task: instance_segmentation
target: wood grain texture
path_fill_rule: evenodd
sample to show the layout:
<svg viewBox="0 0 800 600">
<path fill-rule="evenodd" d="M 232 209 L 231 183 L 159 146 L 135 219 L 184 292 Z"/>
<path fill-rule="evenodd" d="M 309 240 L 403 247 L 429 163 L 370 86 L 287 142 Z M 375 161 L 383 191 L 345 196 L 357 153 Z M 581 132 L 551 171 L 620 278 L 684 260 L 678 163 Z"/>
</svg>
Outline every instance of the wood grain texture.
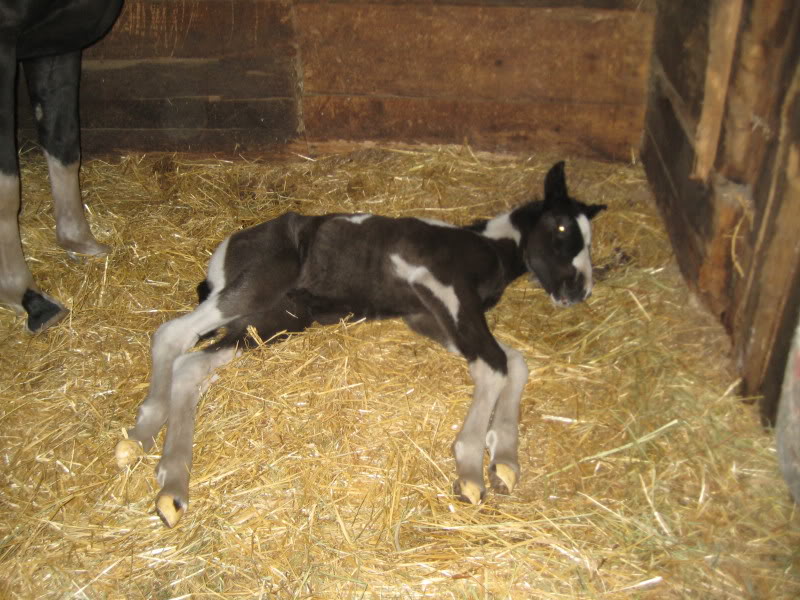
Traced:
<svg viewBox="0 0 800 600">
<path fill-rule="evenodd" d="M 234 3 L 211 0 L 170 1 L 166 0 L 134 0 L 126 2 L 122 15 L 107 38 L 84 53 L 81 105 L 84 152 L 104 152 L 118 150 L 212 151 L 229 152 L 266 149 L 296 137 L 299 123 L 296 54 L 290 4 L 271 0 L 240 0 Z"/>
<path fill-rule="evenodd" d="M 638 142 L 639 114 L 625 107 L 610 105 L 587 105 L 578 110 L 558 104 L 508 103 L 497 101 L 472 102 L 449 99 L 346 96 L 318 96 L 304 98 L 304 120 L 309 139 L 375 140 L 432 143 L 467 143 L 477 148 L 491 148 L 495 150 L 556 150 L 569 153 L 630 159 L 632 149 Z"/>
<path fill-rule="evenodd" d="M 610 157 L 629 158 L 632 148 L 639 146 L 648 68 L 647 54 L 653 17 L 642 13 L 573 9 L 552 10 L 505 7 L 426 6 L 411 10 L 402 6 L 362 4 L 299 4 L 296 8 L 298 39 L 303 68 L 304 115 L 307 135 L 315 140 L 353 135 L 356 139 L 383 139 L 393 134 L 402 141 L 469 142 L 485 148 L 534 147 L 562 136 L 561 144 Z"/>
</svg>

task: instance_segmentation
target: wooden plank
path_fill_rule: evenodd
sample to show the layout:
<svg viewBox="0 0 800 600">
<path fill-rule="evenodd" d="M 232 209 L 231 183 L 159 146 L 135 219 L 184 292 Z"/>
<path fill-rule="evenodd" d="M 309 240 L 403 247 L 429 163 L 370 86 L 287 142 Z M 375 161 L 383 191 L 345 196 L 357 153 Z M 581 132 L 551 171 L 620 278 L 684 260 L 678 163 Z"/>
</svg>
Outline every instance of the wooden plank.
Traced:
<svg viewBox="0 0 800 600">
<path fill-rule="evenodd" d="M 668 93 L 662 89 L 659 78 L 652 82 L 651 94 L 645 119 L 645 136 L 642 148 L 642 160 L 672 242 L 681 271 L 691 286 L 697 289 L 701 267 L 704 261 L 706 240 L 713 229 L 713 216 L 710 191 L 704 183 L 692 180 L 687 177 L 695 161 L 695 155 L 691 140 L 678 120 Z"/>
<path fill-rule="evenodd" d="M 637 106 L 644 103 L 651 17 L 640 13 L 573 9 L 553 10 L 500 7 L 427 6 L 412 10 L 402 6 L 380 5 L 299 4 L 296 8 L 298 36 L 303 65 L 304 92 L 308 96 L 338 94 L 488 100 L 607 104 Z"/>
<path fill-rule="evenodd" d="M 567 148 L 577 153 L 627 160 L 640 142 L 652 16 L 640 13 L 575 9 L 551 10 L 507 7 L 425 6 L 412 11 L 402 6 L 365 4 L 302 4 L 296 6 L 298 40 L 303 66 L 303 110 L 306 133 L 310 139 L 392 139 L 398 141 L 463 142 L 491 149 Z"/>
<path fill-rule="evenodd" d="M 142 123 L 147 123 L 150 129 L 250 129 L 257 130 L 274 141 L 289 139 L 295 135 L 294 120 L 284 118 L 295 109 L 293 99 L 254 99 L 246 100 L 232 99 L 179 98 L 165 99 L 157 98 L 124 100 L 107 107 L 101 117 L 96 119 L 91 110 L 92 104 L 87 105 L 86 116 L 81 120 L 84 130 L 109 128 L 121 130 L 141 128 Z"/>
<path fill-rule="evenodd" d="M 712 3 L 710 21 L 709 44 L 709 53 L 705 78 L 701 112 L 695 136 L 696 162 L 691 176 L 703 180 L 708 180 L 716 158 L 726 101 L 730 75 L 734 57 L 742 10 L 742 0 L 726 0 L 722 2 L 718 1 Z"/>
<path fill-rule="evenodd" d="M 785 337 L 790 312 L 798 308 L 795 289 L 787 286 L 796 283 L 796 258 L 787 253 L 800 226 L 800 218 L 795 207 L 799 205 L 795 184 L 782 185 L 783 177 L 794 182 L 790 148 L 800 137 L 800 126 L 797 106 L 800 47 L 800 5 L 790 0 L 753 4 L 749 11 L 738 49 L 739 60 L 734 70 L 723 133 L 720 169 L 725 176 L 748 183 L 752 188 L 752 202 L 746 206 L 748 217 L 742 230 L 739 259 L 743 267 L 741 276 L 735 276 L 732 295 L 734 308 L 728 318 L 734 335 L 734 347 L 743 370 L 744 389 L 747 394 L 762 395 L 762 415 L 769 421 L 774 414 L 788 343 Z"/>
<path fill-rule="evenodd" d="M 704 84 L 709 53 L 709 25 L 711 0 L 658 0 L 658 15 L 653 35 L 653 53 L 660 63 L 666 78 L 674 88 L 677 96 L 682 100 L 679 110 L 686 113 L 679 118 L 681 123 L 690 122 L 696 124 L 700 119 L 705 89 Z M 686 134 L 693 140 L 695 130 L 687 130 Z"/>
<path fill-rule="evenodd" d="M 592 104 L 577 106 L 566 106 L 554 103 L 512 103 L 426 98 L 327 96 L 318 95 L 305 98 L 303 107 L 305 128 L 309 139 L 375 140 L 432 143 L 468 143 L 475 147 L 510 151 L 543 148 L 575 154 L 614 157 L 621 160 L 629 160 L 636 146 L 630 133 L 640 127 L 642 106 L 637 111 L 621 106 Z"/>
<path fill-rule="evenodd" d="M 180 152 L 234 156 L 248 154 L 254 156 L 283 151 L 288 140 L 276 140 L 273 136 L 265 135 L 263 130 L 243 129 L 205 129 L 199 128 L 149 129 L 90 129 L 82 132 L 82 146 L 89 149 L 83 154 L 87 158 L 112 154 L 128 153 L 132 151 L 161 152 Z"/>
<path fill-rule="evenodd" d="M 296 53 L 290 3 L 273 0 L 242 0 L 232 4 L 215 0 L 130 0 L 108 37 L 84 53 L 81 102 L 83 153 L 106 152 L 116 149 L 229 152 L 244 148 L 251 150 L 267 149 L 277 143 L 284 143 L 296 135 L 299 125 Z M 23 109 L 21 123 L 30 130 L 32 122 Z"/>
<path fill-rule="evenodd" d="M 86 51 L 84 58 L 90 63 L 94 60 L 130 60 L 168 57 L 173 58 L 223 57 L 240 56 L 245 57 L 285 55 L 292 44 L 293 34 L 289 4 L 279 0 L 238 0 L 234 3 L 214 0 L 126 0 L 119 19 L 104 40 Z"/>
<path fill-rule="evenodd" d="M 800 301 L 800 237 L 797 232 L 800 225 L 800 62 L 796 62 L 793 83 L 781 115 L 780 140 L 768 155 L 768 164 L 757 186 L 757 195 L 763 189 L 767 199 L 767 209 L 757 236 L 761 242 L 749 273 L 750 289 L 738 324 L 742 329 L 736 332 L 734 339 L 744 362 L 743 378 L 746 393 L 763 395 L 762 413 L 766 421 L 772 421 L 775 413 L 783 370 Z"/>
<path fill-rule="evenodd" d="M 643 11 L 655 12 L 654 0 L 367 0 L 294 0 L 295 4 L 371 4 L 396 5 L 400 4 L 413 6 L 415 11 L 419 5 L 446 5 L 491 7 L 500 6 L 506 7 L 513 6 L 532 8 L 576 8 L 610 10 Z"/>
<path fill-rule="evenodd" d="M 790 71 L 800 50 L 798 42 L 798 24 L 800 20 L 800 3 L 793 0 L 774 0 L 776 1 L 750 3 L 745 27 L 740 36 L 737 64 L 732 72 L 721 147 L 724 154 L 719 162 L 724 176 L 731 180 L 752 182 L 757 178 L 771 144 L 775 141 L 779 125 L 780 102 L 775 101 L 785 91 L 787 67 Z"/>
<path fill-rule="evenodd" d="M 165 59 L 137 61 L 94 61 L 84 65 L 81 92 L 81 102 L 109 103 L 122 99 L 143 99 L 194 97 L 249 98 L 292 98 L 295 94 L 294 67 L 286 62 L 263 63 L 262 59 L 238 57 L 219 59 L 201 58 L 194 59 Z"/>
</svg>

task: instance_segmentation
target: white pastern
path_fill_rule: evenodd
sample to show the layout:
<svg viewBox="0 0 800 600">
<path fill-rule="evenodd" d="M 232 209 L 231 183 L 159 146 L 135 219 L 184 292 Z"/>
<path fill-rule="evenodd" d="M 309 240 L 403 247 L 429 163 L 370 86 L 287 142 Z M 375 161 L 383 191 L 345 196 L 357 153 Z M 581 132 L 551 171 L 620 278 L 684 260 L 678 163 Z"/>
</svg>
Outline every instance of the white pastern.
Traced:
<svg viewBox="0 0 800 600">
<path fill-rule="evenodd" d="M 585 215 L 581 214 L 576 219 L 582 235 L 584 244 L 582 250 L 573 258 L 572 263 L 576 270 L 584 275 L 585 285 L 585 297 L 589 296 L 593 288 L 591 257 L 590 246 L 591 248 L 591 226 L 589 220 Z"/>
<path fill-rule="evenodd" d="M 511 223 L 510 213 L 504 213 L 494 218 L 487 222 L 483 235 L 488 238 L 497 240 L 502 239 L 512 239 L 518 246 L 521 242 L 521 232 Z"/>
<path fill-rule="evenodd" d="M 459 300 L 454 290 L 453 286 L 446 285 L 439 281 L 425 266 L 413 265 L 405 261 L 402 257 L 397 254 L 392 254 L 390 257 L 395 269 L 397 275 L 411 284 L 417 284 L 422 285 L 428 289 L 441 301 L 448 311 L 453 319 L 454 323 L 458 324 L 458 316 L 460 305 Z"/>
<path fill-rule="evenodd" d="M 367 213 L 362 213 L 364 214 L 359 214 L 347 216 L 337 217 L 337 218 L 345 220 L 354 224 L 359 225 L 374 215 Z"/>
</svg>

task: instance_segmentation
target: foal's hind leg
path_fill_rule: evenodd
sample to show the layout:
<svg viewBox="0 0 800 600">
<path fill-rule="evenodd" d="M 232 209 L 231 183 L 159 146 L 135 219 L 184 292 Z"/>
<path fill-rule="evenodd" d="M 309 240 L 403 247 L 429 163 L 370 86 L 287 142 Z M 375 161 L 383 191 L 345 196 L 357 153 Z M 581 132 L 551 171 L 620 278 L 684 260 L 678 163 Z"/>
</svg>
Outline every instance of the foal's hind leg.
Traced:
<svg viewBox="0 0 800 600">
<path fill-rule="evenodd" d="M 230 361 L 236 354 L 234 346 L 215 350 L 209 349 L 182 355 L 174 363 L 168 419 L 168 427 L 161 459 L 156 470 L 156 474 L 161 490 L 156 501 L 156 510 L 166 526 L 173 527 L 184 513 L 188 505 L 190 472 L 192 463 L 192 443 L 194 428 L 196 407 L 202 391 L 203 382 L 214 370 Z"/>
<path fill-rule="evenodd" d="M 147 396 L 138 409 L 135 426 L 128 431 L 128 439 L 119 442 L 116 449 L 116 460 L 120 467 L 127 465 L 139 454 L 140 448 L 147 452 L 152 447 L 155 437 L 168 418 L 169 400 L 173 382 L 174 367 L 176 360 L 196 343 L 201 335 L 219 328 L 228 321 L 217 307 L 217 297 L 206 300 L 190 313 L 161 325 L 153 336 L 151 349 L 152 361 L 152 371 L 150 388 Z"/>
</svg>

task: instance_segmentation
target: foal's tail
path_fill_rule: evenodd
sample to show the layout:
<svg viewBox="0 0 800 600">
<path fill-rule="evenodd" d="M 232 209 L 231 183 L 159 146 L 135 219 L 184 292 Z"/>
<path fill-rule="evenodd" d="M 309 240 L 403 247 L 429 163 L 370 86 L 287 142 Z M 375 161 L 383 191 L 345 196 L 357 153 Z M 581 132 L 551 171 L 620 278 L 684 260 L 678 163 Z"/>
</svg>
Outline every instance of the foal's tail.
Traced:
<svg viewBox="0 0 800 600">
<path fill-rule="evenodd" d="M 211 285 L 206 278 L 197 285 L 196 289 L 199 303 L 204 302 L 208 298 L 211 293 L 212 289 Z"/>
</svg>

